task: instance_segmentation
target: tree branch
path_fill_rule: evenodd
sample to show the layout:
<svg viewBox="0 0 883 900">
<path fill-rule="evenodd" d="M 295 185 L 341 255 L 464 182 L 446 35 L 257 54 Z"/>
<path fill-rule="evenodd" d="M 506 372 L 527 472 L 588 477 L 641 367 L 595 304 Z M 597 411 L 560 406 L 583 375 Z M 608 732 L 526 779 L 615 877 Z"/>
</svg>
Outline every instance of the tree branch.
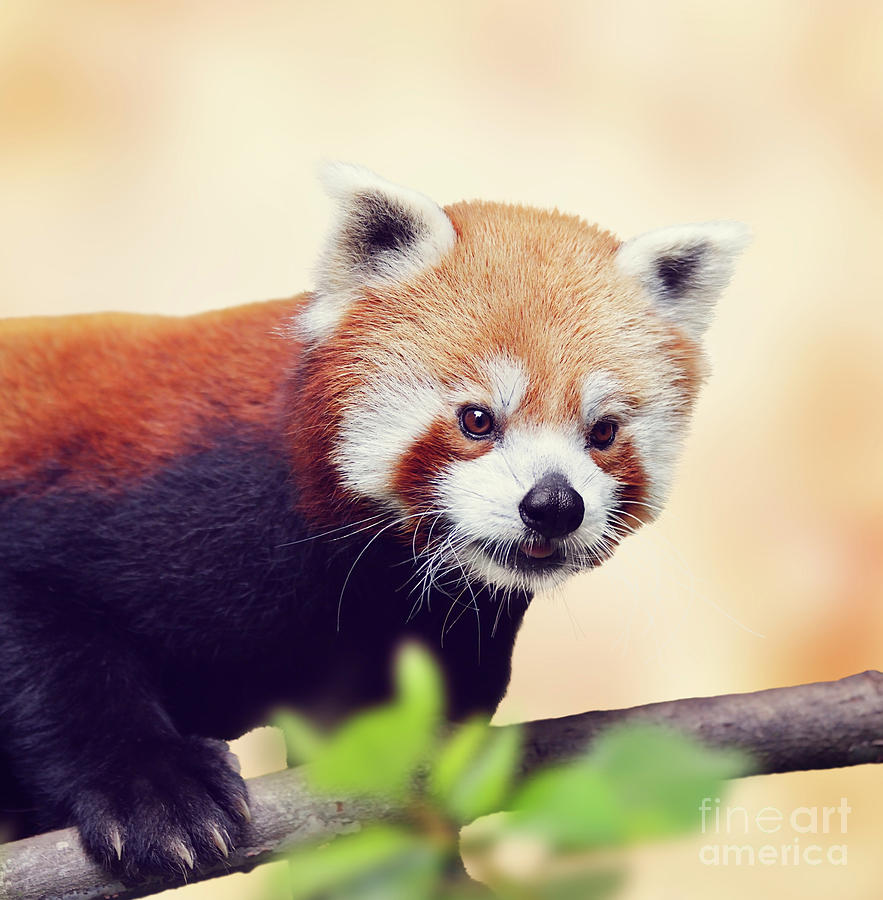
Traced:
<svg viewBox="0 0 883 900">
<path fill-rule="evenodd" d="M 871 670 L 831 682 L 821 682 L 755 692 L 661 702 L 623 710 L 597 711 L 561 718 L 531 722 L 526 725 L 525 771 L 572 756 L 602 731 L 617 723 L 638 722 L 668 726 L 710 747 L 741 749 L 751 757 L 751 768 L 742 775 L 757 775 L 883 762 L 883 673 Z"/>
<path fill-rule="evenodd" d="M 870 671 L 839 680 L 740 694 L 678 700 L 621 710 L 599 711 L 526 724 L 525 772 L 580 754 L 600 732 L 615 724 L 640 721 L 668 726 L 715 747 L 739 748 L 750 755 L 753 765 L 743 774 L 762 774 L 883 762 L 883 673 Z M 379 803 L 341 802 L 314 797 L 307 789 L 302 771 L 290 770 L 249 780 L 253 819 L 244 842 L 222 866 L 192 876 L 197 880 L 245 870 L 280 856 L 296 844 L 355 830 L 364 819 L 391 818 L 397 810 Z M 0 846 L 0 899 L 5 900 L 95 900 L 111 896 L 124 900 L 147 896 L 174 885 L 159 882 L 131 887 L 114 881 L 84 855 L 75 829 L 67 829 Z"/>
</svg>

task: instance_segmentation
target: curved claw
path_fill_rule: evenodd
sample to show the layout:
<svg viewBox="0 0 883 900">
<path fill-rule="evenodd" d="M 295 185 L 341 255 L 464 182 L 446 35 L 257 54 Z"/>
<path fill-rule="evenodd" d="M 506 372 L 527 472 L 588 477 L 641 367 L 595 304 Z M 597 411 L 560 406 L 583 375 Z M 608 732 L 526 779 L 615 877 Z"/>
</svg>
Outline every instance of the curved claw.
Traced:
<svg viewBox="0 0 883 900">
<path fill-rule="evenodd" d="M 122 840 L 119 829 L 115 824 L 109 830 L 108 836 L 111 846 L 116 854 L 117 860 L 121 860 L 122 856 Z"/>
<path fill-rule="evenodd" d="M 173 844 L 172 848 L 176 855 L 178 855 L 188 868 L 193 869 L 194 867 L 194 858 L 190 850 L 182 841 L 178 841 Z"/>
<path fill-rule="evenodd" d="M 215 825 L 210 828 L 210 834 L 215 845 L 224 857 L 226 859 L 229 855 L 229 850 L 226 842 L 220 831 Z"/>
</svg>

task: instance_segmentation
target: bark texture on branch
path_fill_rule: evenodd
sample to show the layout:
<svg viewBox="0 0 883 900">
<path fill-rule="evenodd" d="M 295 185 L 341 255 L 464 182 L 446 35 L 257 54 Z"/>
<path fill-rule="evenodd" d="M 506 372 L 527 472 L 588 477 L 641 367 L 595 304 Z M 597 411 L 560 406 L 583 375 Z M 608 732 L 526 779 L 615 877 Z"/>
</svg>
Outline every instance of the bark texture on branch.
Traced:
<svg viewBox="0 0 883 900">
<path fill-rule="evenodd" d="M 393 810 L 380 804 L 337 801 L 315 796 L 307 789 L 302 771 L 291 769 L 248 780 L 249 804 L 252 816 L 245 841 L 233 851 L 225 862 L 212 869 L 188 873 L 186 883 L 250 870 L 257 865 L 279 857 L 296 844 L 357 830 L 360 822 L 368 818 L 384 818 Z M 151 895 L 186 882 L 182 880 L 152 882 L 129 887 L 115 880 L 84 854 L 76 829 L 66 828 L 0 846 L 0 900 L 130 900 Z"/>
<path fill-rule="evenodd" d="M 746 751 L 754 761 L 746 774 L 762 774 L 883 762 L 883 673 L 870 671 L 839 680 L 749 693 L 679 700 L 620 710 L 589 712 L 559 719 L 535 721 L 526 725 L 525 771 L 570 758 L 583 751 L 600 732 L 615 724 L 636 721 L 665 725 L 692 736 L 710 746 L 736 748 Z M 317 798 L 307 790 L 302 772 L 291 770 L 249 780 L 253 820 L 245 840 L 222 867 L 196 874 L 191 881 L 250 869 L 280 855 L 296 844 L 355 830 L 363 819 L 394 816 L 395 810 L 388 806 Z M 83 854 L 75 829 L 67 829 L 0 846 L 0 899 L 7 900 L 95 900 L 110 897 L 128 900 L 153 894 L 173 885 L 157 882 L 132 888 L 113 881 Z"/>
<path fill-rule="evenodd" d="M 744 775 L 768 774 L 813 769 L 822 769 L 883 762 L 883 673 L 871 670 L 831 682 L 821 682 L 755 692 L 668 701 L 622 710 L 598 711 L 556 719 L 534 721 L 526 725 L 525 770 L 572 755 L 579 746 L 587 746 L 596 735 L 614 724 L 638 722 L 668 726 L 710 747 L 742 749 L 751 757 L 751 767 Z"/>
</svg>

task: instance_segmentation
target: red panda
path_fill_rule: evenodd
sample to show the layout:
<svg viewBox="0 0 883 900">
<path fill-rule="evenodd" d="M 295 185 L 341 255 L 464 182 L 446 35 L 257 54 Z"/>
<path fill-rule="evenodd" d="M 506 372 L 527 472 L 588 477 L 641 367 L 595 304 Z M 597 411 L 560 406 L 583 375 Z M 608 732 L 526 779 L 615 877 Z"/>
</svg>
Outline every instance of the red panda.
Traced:
<svg viewBox="0 0 883 900">
<path fill-rule="evenodd" d="M 621 539 L 658 514 L 703 373 L 702 334 L 748 235 L 743 225 L 721 222 L 663 229 L 624 242 L 573 215 L 474 201 L 446 207 L 355 167 L 336 165 L 323 175 L 337 215 L 317 269 L 316 290 L 298 297 L 182 318 L 112 314 L 7 321 L 0 329 L 0 810 L 16 811 L 23 831 L 74 823 L 93 857 L 125 878 L 218 862 L 248 826 L 247 793 L 223 742 L 262 722 L 281 703 L 334 717 L 389 695 L 389 658 L 404 637 L 420 640 L 436 654 L 447 682 L 451 717 L 493 712 L 508 684 L 511 652 L 525 607 L 533 595 L 607 559 Z"/>
</svg>

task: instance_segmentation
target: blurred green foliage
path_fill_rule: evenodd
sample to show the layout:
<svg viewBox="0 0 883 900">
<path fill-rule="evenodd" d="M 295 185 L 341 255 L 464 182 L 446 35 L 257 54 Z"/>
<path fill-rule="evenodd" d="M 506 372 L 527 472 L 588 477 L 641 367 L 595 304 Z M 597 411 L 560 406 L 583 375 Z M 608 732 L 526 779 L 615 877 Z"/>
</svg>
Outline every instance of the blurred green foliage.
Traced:
<svg viewBox="0 0 883 900">
<path fill-rule="evenodd" d="M 723 781 L 740 773 L 745 761 L 735 754 L 709 750 L 680 735 L 647 726 L 620 727 L 603 734 L 582 757 L 525 776 L 520 773 L 520 730 L 516 727 L 496 728 L 476 718 L 452 729 L 443 722 L 444 699 L 441 678 L 430 656 L 416 646 L 406 646 L 397 658 L 397 696 L 392 704 L 359 714 L 328 736 L 294 713 L 279 717 L 292 764 L 307 763 L 306 774 L 313 791 L 335 798 L 387 800 L 400 813 L 382 822 L 362 822 L 359 830 L 323 843 L 303 845 L 293 851 L 283 894 L 297 900 L 446 900 L 499 897 L 509 900 L 597 900 L 615 895 L 623 882 L 623 867 L 615 851 L 641 841 L 671 837 L 696 829 L 701 799 L 722 796 Z M 461 854 L 486 885 L 470 879 L 463 868 Z"/>
</svg>

